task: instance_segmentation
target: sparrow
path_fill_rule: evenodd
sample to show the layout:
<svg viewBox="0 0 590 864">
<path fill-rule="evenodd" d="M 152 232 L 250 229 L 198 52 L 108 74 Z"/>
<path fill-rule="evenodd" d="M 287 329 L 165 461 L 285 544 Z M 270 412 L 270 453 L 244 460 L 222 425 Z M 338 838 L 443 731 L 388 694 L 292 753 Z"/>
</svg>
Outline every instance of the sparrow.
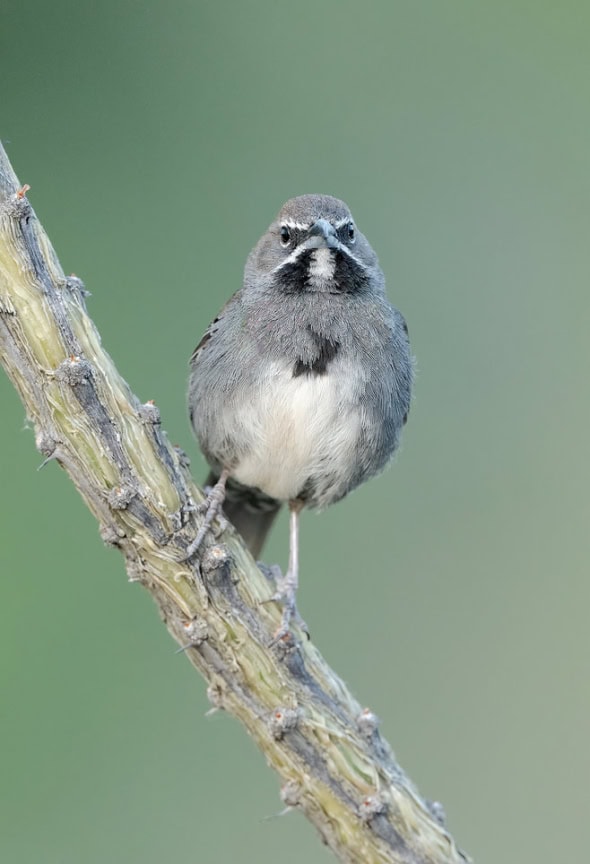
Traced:
<svg viewBox="0 0 590 864">
<path fill-rule="evenodd" d="M 277 640 L 288 634 L 292 620 L 308 633 L 295 605 L 299 573 L 299 516 L 304 507 L 321 509 L 337 501 L 383 469 L 397 449 L 410 406 L 413 366 L 405 320 L 386 298 L 384 277 L 376 255 L 343 201 L 327 195 L 307 194 L 288 200 L 247 258 L 243 284 L 213 320 L 190 358 L 188 409 L 194 432 L 211 469 L 203 524 L 186 552 L 189 559 L 198 551 L 214 520 L 226 516 L 241 534 L 254 557 L 258 557 L 270 527 L 283 502 L 290 510 L 290 547 L 288 568 L 270 599 L 284 604 Z"/>
</svg>

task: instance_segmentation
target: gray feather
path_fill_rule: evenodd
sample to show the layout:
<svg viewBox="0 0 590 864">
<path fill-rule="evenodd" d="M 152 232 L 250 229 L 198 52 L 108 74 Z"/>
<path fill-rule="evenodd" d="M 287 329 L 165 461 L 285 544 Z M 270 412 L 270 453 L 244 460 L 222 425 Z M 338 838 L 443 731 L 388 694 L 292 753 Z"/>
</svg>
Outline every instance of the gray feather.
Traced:
<svg viewBox="0 0 590 864">
<path fill-rule="evenodd" d="M 247 259 L 243 286 L 215 319 L 192 356 L 188 401 L 194 431 L 214 473 L 228 467 L 230 473 L 225 512 L 257 555 L 282 501 L 298 500 L 311 507 L 326 507 L 383 469 L 395 451 L 410 407 L 413 366 L 404 319 L 386 298 L 384 278 L 372 247 L 354 225 L 346 204 L 328 196 L 302 196 L 287 203 Z"/>
</svg>

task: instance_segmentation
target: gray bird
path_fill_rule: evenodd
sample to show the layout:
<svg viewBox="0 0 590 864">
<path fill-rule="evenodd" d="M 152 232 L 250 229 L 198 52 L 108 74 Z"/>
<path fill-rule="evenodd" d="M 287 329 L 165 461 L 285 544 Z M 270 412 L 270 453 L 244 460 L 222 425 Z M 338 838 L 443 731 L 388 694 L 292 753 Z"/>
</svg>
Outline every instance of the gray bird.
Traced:
<svg viewBox="0 0 590 864">
<path fill-rule="evenodd" d="M 383 469 L 395 451 L 409 411 L 413 370 L 405 319 L 386 299 L 384 278 L 373 249 L 357 228 L 347 205 L 334 197 L 314 194 L 289 199 L 251 252 L 246 264 L 243 284 L 210 325 L 191 357 L 188 402 L 191 423 L 211 470 L 205 520 L 186 556 L 193 556 L 222 507 L 256 558 L 282 502 L 290 508 L 290 553 L 287 573 L 278 580 L 276 593 L 269 599 L 283 601 L 283 616 L 275 640 L 286 634 L 293 619 L 306 629 L 294 603 L 298 581 L 298 519 L 303 507 L 325 508 Z"/>
</svg>

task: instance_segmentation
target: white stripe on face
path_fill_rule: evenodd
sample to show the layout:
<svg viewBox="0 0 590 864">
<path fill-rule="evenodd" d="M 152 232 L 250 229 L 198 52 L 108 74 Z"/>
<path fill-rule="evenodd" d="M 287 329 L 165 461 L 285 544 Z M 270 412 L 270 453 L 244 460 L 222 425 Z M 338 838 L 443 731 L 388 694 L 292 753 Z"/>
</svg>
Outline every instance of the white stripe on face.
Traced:
<svg viewBox="0 0 590 864">
<path fill-rule="evenodd" d="M 310 265 L 310 276 L 322 280 L 331 280 L 334 275 L 336 262 L 333 254 L 334 250 L 321 245 L 323 239 L 319 237 L 312 237 L 300 244 L 275 268 L 275 272 L 279 272 L 283 268 L 295 262 L 306 251 L 313 250 Z M 337 250 L 351 259 L 361 268 L 366 271 L 366 266 L 345 244 L 341 243 Z"/>
<path fill-rule="evenodd" d="M 283 220 L 280 224 L 281 227 L 286 226 L 284 227 L 290 228 L 296 230 L 303 230 L 308 231 L 312 223 L 305 223 L 289 220 Z"/>
<path fill-rule="evenodd" d="M 285 226 L 297 230 L 309 230 L 315 222 L 305 222 L 307 223 L 287 219 L 280 222 L 280 226 Z M 329 220 L 335 229 L 341 228 L 350 223 L 355 224 L 351 216 L 348 216 L 336 221 Z"/>
<path fill-rule="evenodd" d="M 345 244 L 340 244 L 339 251 L 345 254 L 357 264 L 361 268 L 366 271 L 367 267 L 362 260 L 361 260 L 355 255 L 352 252 Z"/>
<path fill-rule="evenodd" d="M 334 276 L 336 263 L 332 248 L 322 247 L 313 251 L 310 258 L 309 274 L 310 282 L 315 283 L 322 283 L 332 280 Z"/>
</svg>

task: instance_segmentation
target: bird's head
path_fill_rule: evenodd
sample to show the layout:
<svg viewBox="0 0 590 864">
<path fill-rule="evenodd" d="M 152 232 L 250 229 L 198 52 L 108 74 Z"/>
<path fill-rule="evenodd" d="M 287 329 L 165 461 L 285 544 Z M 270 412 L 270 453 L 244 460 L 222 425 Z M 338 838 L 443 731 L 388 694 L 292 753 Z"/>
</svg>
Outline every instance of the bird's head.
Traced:
<svg viewBox="0 0 590 864">
<path fill-rule="evenodd" d="M 356 293 L 382 286 L 383 279 L 376 256 L 366 238 L 360 233 L 346 204 L 340 200 L 327 195 L 311 194 L 289 199 L 280 210 L 277 217 L 252 251 L 246 266 L 246 283 L 250 286 L 260 283 L 266 288 L 271 287 L 285 294 L 296 294 L 320 292 L 335 294 Z"/>
</svg>

